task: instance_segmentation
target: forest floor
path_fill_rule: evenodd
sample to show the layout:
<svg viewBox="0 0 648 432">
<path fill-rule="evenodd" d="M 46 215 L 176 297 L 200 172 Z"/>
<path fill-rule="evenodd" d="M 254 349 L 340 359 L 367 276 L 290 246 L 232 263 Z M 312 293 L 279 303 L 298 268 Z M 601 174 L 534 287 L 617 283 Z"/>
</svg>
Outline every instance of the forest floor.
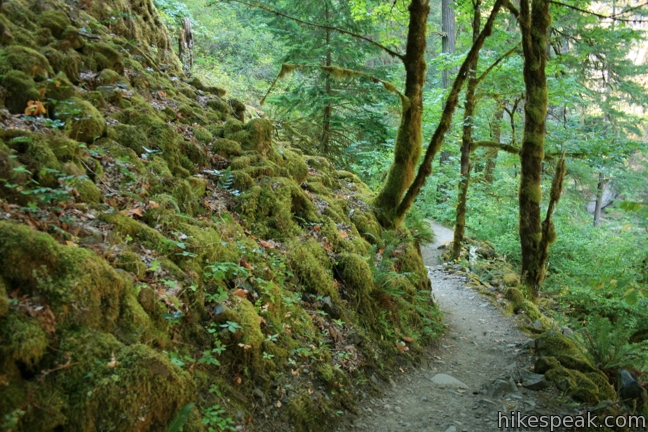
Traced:
<svg viewBox="0 0 648 432">
<path fill-rule="evenodd" d="M 488 432 L 501 430 L 498 425 L 498 411 L 511 417 L 511 411 L 540 415 L 577 414 L 578 407 L 551 389 L 536 391 L 525 388 L 516 382 L 520 380 L 520 374 L 531 373 L 533 356 L 529 349 L 531 342 L 528 336 L 520 331 L 515 318 L 503 316 L 500 310 L 465 284 L 465 276 L 448 272 L 439 262 L 440 248 L 452 240 L 454 232 L 431 221 L 436 236 L 434 243 L 427 246 L 422 251 L 432 284 L 434 299 L 443 311 L 447 330 L 439 342 L 429 350 L 420 366 L 393 378 L 392 382 L 385 386 L 383 397 L 369 397 L 360 404 L 359 414 L 338 430 L 363 430 L 375 432 L 412 431 L 441 432 Z"/>
</svg>

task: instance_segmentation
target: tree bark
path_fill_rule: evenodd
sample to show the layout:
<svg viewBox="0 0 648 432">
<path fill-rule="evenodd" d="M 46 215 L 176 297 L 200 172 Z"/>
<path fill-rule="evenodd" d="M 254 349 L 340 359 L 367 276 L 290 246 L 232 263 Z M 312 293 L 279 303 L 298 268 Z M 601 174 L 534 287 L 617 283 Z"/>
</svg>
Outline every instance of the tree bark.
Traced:
<svg viewBox="0 0 648 432">
<path fill-rule="evenodd" d="M 475 109 L 476 103 L 475 92 L 478 82 L 476 75 L 476 71 L 479 60 L 479 53 L 476 54 L 469 66 L 469 72 L 470 76 L 467 86 L 464 111 L 462 141 L 461 152 L 461 165 L 460 172 L 461 176 L 458 188 L 458 201 L 457 205 L 452 254 L 453 259 L 458 259 L 460 254 L 465 232 L 465 219 L 467 203 L 467 196 L 470 179 L 470 157 L 473 138 L 472 133 L 474 122 Z M 481 0 L 476 0 L 473 4 L 474 8 L 473 25 L 473 44 L 478 40 L 481 23 L 480 12 Z"/>
<path fill-rule="evenodd" d="M 442 53 L 447 54 L 454 54 L 456 47 L 456 23 L 454 9 L 454 0 L 442 0 Z M 442 72 L 442 85 L 443 89 L 447 89 L 450 85 L 449 72 L 446 68 Z"/>
<path fill-rule="evenodd" d="M 521 173 L 519 192 L 519 229 L 522 257 L 522 277 L 534 298 L 538 296 L 545 274 L 546 255 L 542 249 L 543 241 L 543 231 L 540 215 L 542 163 L 544 156 L 545 126 L 548 103 L 548 94 L 545 69 L 547 60 L 546 56 L 547 36 L 551 19 L 548 0 L 521 0 L 519 22 L 521 28 L 524 57 L 524 67 L 523 72 L 526 89 L 525 118 L 522 146 L 520 151 Z"/>
<path fill-rule="evenodd" d="M 486 159 L 484 171 L 484 179 L 491 185 L 494 181 L 494 172 L 497 162 L 498 150 L 489 150 L 486 154 Z M 504 112 L 503 105 L 498 104 L 493 121 L 490 126 L 491 136 L 491 140 L 497 143 L 501 143 L 501 121 L 502 121 Z"/>
<path fill-rule="evenodd" d="M 412 0 L 409 6 L 409 24 L 406 51 L 403 61 L 406 70 L 405 95 L 408 101 L 403 107 L 400 123 L 395 142 L 394 159 L 387 176 L 386 182 L 375 200 L 374 205 L 378 210 L 377 215 L 379 222 L 388 229 L 395 225 L 395 213 L 403 194 L 414 178 L 414 171 L 422 150 L 422 113 L 423 109 L 422 96 L 423 87 L 425 82 L 427 66 L 425 60 L 427 19 L 429 12 L 429 0 Z"/>
<path fill-rule="evenodd" d="M 395 216 L 392 221 L 392 226 L 401 223 L 406 213 L 410 209 L 425 183 L 432 170 L 432 162 L 443 143 L 444 137 L 450 126 L 452 117 L 458 101 L 459 92 L 464 82 L 468 76 L 469 66 L 483 45 L 484 41 L 492 32 L 493 25 L 500 8 L 504 5 L 507 0 L 496 0 L 489 17 L 484 27 L 476 41 L 471 48 L 459 71 L 446 101 L 446 105 L 438 125 L 431 139 L 426 151 L 423 161 L 419 167 L 417 174 L 397 208 L 395 212 Z"/>
<path fill-rule="evenodd" d="M 331 129 L 331 125 L 330 123 L 333 109 L 331 100 L 332 96 L 332 86 L 330 74 L 326 74 L 325 90 L 328 100 L 323 113 L 323 126 L 321 144 L 322 151 L 325 155 L 329 155 L 329 148 Z M 327 50 L 326 53 L 325 66 L 329 67 L 332 66 L 331 39 L 331 28 L 326 28 L 326 32 L 325 41 Z M 326 25 L 329 26 L 330 16 L 329 6 L 327 2 L 325 9 L 325 15 Z"/>
<path fill-rule="evenodd" d="M 599 174 L 599 178 L 597 190 L 596 202 L 594 216 L 594 226 L 597 227 L 600 225 L 603 198 L 606 182 L 604 175 L 601 171 Z"/>
</svg>

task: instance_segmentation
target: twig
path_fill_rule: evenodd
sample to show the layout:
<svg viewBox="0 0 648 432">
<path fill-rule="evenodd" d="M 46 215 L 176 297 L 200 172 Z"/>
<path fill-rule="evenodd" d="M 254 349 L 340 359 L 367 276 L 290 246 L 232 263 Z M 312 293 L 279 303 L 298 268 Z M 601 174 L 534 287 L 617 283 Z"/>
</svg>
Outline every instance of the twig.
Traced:
<svg viewBox="0 0 648 432">
<path fill-rule="evenodd" d="M 646 5 L 647 3 L 631 8 L 625 11 L 620 12 L 619 14 L 607 15 L 600 14 L 592 11 L 585 10 L 573 5 L 571 5 L 554 0 L 549 0 L 549 3 L 553 3 L 553 4 L 566 7 L 570 9 L 574 10 L 597 17 L 601 19 L 610 19 L 616 21 L 634 23 L 643 23 L 648 22 L 648 20 L 617 18 L 621 13 L 625 13 L 629 11 Z"/>
<path fill-rule="evenodd" d="M 245 5 L 249 7 L 258 8 L 284 18 L 292 20 L 301 24 L 345 34 L 369 43 L 372 45 L 385 51 L 392 56 L 404 60 L 404 55 L 393 50 L 367 37 L 336 27 L 326 25 L 316 24 L 296 18 L 275 10 L 259 3 L 252 3 L 241 0 L 229 0 Z"/>
</svg>

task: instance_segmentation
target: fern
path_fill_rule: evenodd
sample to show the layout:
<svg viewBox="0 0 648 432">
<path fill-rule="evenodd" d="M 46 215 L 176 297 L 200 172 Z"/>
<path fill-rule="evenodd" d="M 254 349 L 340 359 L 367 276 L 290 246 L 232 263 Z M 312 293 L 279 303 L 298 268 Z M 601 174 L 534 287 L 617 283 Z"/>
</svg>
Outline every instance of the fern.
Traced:
<svg viewBox="0 0 648 432">
<path fill-rule="evenodd" d="M 593 317 L 590 321 L 589 325 L 583 330 L 582 341 L 587 348 L 587 353 L 591 360 L 602 370 L 608 370 L 629 367 L 645 370 L 648 363 L 648 352 L 644 343 L 630 344 L 629 339 L 633 332 L 633 329 L 623 325 L 623 323 L 613 324 L 606 318 L 598 317 Z"/>
<path fill-rule="evenodd" d="M 184 425 L 187 421 L 192 410 L 195 404 L 193 403 L 189 403 L 183 407 L 171 421 L 168 426 L 167 432 L 178 432 L 182 431 Z"/>
</svg>

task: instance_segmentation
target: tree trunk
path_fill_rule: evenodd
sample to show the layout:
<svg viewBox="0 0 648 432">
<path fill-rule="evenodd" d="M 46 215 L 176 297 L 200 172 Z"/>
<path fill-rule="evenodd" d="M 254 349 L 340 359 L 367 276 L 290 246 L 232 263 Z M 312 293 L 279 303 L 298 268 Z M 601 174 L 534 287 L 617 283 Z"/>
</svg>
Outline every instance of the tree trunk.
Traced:
<svg viewBox="0 0 648 432">
<path fill-rule="evenodd" d="M 597 227 L 600 225 L 601 213 L 603 201 L 603 197 L 606 184 L 607 183 L 605 179 L 604 175 L 601 171 L 599 174 L 599 178 L 597 190 L 596 202 L 594 216 L 594 226 Z"/>
<path fill-rule="evenodd" d="M 323 120 L 323 128 L 321 142 L 321 147 L 322 151 L 325 155 L 329 155 L 329 149 L 331 125 L 330 123 L 332 115 L 332 105 L 331 101 L 332 95 L 332 86 L 330 74 L 326 74 L 325 88 L 326 96 L 328 100 L 326 106 L 324 107 Z M 328 27 L 326 30 L 326 45 L 327 49 L 326 54 L 325 65 L 329 68 L 332 64 L 331 41 L 331 31 Z M 326 25 L 329 26 L 330 16 L 329 6 L 327 2 L 325 6 L 325 15 Z"/>
<path fill-rule="evenodd" d="M 443 112 L 440 120 L 427 148 L 423 161 L 419 167 L 417 174 L 394 213 L 395 215 L 391 222 L 393 226 L 401 223 L 406 214 L 410 209 L 425 183 L 432 170 L 432 162 L 439 151 L 444 141 L 444 137 L 450 126 L 453 113 L 457 103 L 460 90 L 464 82 L 468 76 L 469 69 L 469 65 L 478 53 L 486 39 L 492 32 L 493 25 L 499 11 L 506 0 L 496 0 L 489 17 L 484 27 L 476 41 L 471 48 L 458 73 L 446 101 L 446 106 Z"/>
<path fill-rule="evenodd" d="M 414 177 L 414 171 L 422 150 L 422 92 L 425 81 L 427 65 L 425 61 L 426 39 L 426 27 L 429 10 L 429 0 L 412 0 L 408 8 L 410 17 L 404 65 L 406 70 L 405 95 L 409 102 L 403 106 L 401 119 L 396 138 L 394 152 L 394 160 L 390 168 L 385 184 L 375 200 L 374 205 L 378 210 L 377 215 L 380 222 L 383 226 L 389 228 L 394 226 L 396 210 L 404 193 Z"/>
<path fill-rule="evenodd" d="M 498 153 L 497 149 L 491 149 L 486 154 L 486 159 L 484 171 L 484 179 L 491 184 L 494 182 L 494 171 L 496 167 Z M 494 119 L 490 126 L 491 136 L 491 140 L 497 143 L 501 143 L 501 121 L 502 121 L 504 112 L 503 105 L 498 104 L 497 110 L 495 113 Z"/>
<path fill-rule="evenodd" d="M 442 0 L 442 54 L 454 54 L 456 47 L 456 23 L 454 11 L 454 0 Z M 449 75 L 451 71 L 444 68 L 442 71 L 442 87 L 445 91 L 449 87 L 450 83 Z M 451 153 L 448 151 L 442 151 L 439 158 L 439 163 L 444 164 L 449 162 Z M 446 187 L 445 183 L 444 184 L 439 185 L 439 191 L 444 191 Z M 443 110 L 445 107 L 445 99 L 441 106 Z"/>
<path fill-rule="evenodd" d="M 542 198 L 541 185 L 542 163 L 544 156 L 545 126 L 548 103 L 547 83 L 545 74 L 547 35 L 551 19 L 548 0 L 521 0 L 519 23 L 521 31 L 524 56 L 524 67 L 523 72 L 526 89 L 525 120 L 522 145 L 520 153 L 521 173 L 519 192 L 519 229 L 522 257 L 522 275 L 524 283 L 529 287 L 534 298 L 538 296 L 545 274 L 546 255 L 541 249 L 543 242 L 543 232 L 540 214 L 540 203 Z"/>
<path fill-rule="evenodd" d="M 453 259 L 458 259 L 460 254 L 465 232 L 465 222 L 467 195 L 470 178 L 470 157 L 473 138 L 472 139 L 473 122 L 476 104 L 475 93 L 478 82 L 476 76 L 476 71 L 479 60 L 478 52 L 469 65 L 469 73 L 470 77 L 467 85 L 465 105 L 464 109 L 463 130 L 461 152 L 461 176 L 458 189 L 459 189 L 457 206 L 452 255 Z M 476 0 L 473 4 L 474 8 L 473 25 L 473 43 L 476 43 L 479 36 L 480 28 L 480 12 L 481 0 Z"/>
<path fill-rule="evenodd" d="M 447 54 L 454 54 L 456 47 L 456 24 L 454 10 L 454 0 L 442 0 L 442 53 Z M 443 89 L 447 89 L 450 85 L 449 72 L 446 68 L 442 72 L 442 85 Z"/>
</svg>

